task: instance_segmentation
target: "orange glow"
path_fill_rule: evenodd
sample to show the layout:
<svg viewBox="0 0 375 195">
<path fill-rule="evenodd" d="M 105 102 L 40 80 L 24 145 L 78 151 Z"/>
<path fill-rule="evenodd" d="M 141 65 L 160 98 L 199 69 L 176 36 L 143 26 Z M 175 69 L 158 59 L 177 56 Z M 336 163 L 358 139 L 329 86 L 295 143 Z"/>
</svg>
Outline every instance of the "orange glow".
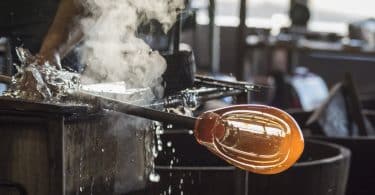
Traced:
<svg viewBox="0 0 375 195">
<path fill-rule="evenodd" d="M 212 152 L 233 165 L 248 171 L 260 174 L 274 174 L 282 172 L 292 166 L 302 154 L 304 146 L 304 140 L 302 134 L 298 125 L 292 117 L 283 111 L 273 107 L 258 105 L 239 105 L 207 112 L 203 113 L 199 118 L 196 124 L 195 131 L 195 136 L 199 143 L 205 146 Z"/>
</svg>

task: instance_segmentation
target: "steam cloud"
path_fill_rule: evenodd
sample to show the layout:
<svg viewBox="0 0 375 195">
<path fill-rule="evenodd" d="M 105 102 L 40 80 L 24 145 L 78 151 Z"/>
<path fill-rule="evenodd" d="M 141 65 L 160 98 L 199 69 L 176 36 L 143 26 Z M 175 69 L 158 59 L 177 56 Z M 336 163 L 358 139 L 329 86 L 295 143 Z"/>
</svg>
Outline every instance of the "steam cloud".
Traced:
<svg viewBox="0 0 375 195">
<path fill-rule="evenodd" d="M 84 7 L 89 10 L 90 16 L 81 20 L 81 24 L 85 36 L 85 40 L 81 50 L 81 62 L 88 65 L 84 77 L 87 82 L 100 82 L 125 81 L 127 88 L 150 87 L 160 87 L 160 79 L 166 68 L 166 62 L 157 51 L 152 51 L 150 47 L 142 40 L 136 37 L 136 32 L 137 28 L 142 22 L 146 22 L 152 19 L 158 20 L 163 26 L 164 31 L 167 31 L 175 22 L 179 10 L 183 8 L 184 4 L 184 0 L 85 0 L 83 3 Z"/>
<path fill-rule="evenodd" d="M 161 77 L 166 68 L 166 62 L 163 58 L 157 51 L 153 51 L 143 40 L 136 37 L 136 32 L 139 25 L 150 20 L 158 20 L 163 26 L 165 32 L 174 24 L 179 11 L 184 7 L 184 0 L 80 0 L 89 12 L 89 17 L 83 18 L 80 22 L 84 33 L 85 39 L 80 50 L 82 64 L 83 63 L 88 65 L 82 79 L 84 83 L 111 82 L 125 81 L 127 88 L 145 88 L 149 87 L 155 89 L 154 92 L 162 92 Z M 115 117 L 109 132 L 115 136 L 118 141 L 118 167 L 119 172 L 115 174 L 115 189 L 116 193 L 123 193 L 142 188 L 142 186 L 134 186 L 132 182 L 127 182 L 129 178 L 133 178 L 143 174 L 138 171 L 144 170 L 138 168 L 144 165 L 138 163 L 147 163 L 147 167 L 152 167 L 152 160 L 141 161 L 146 157 L 151 159 L 153 155 L 139 151 L 128 151 L 134 147 L 139 148 L 139 144 L 145 144 L 146 151 L 150 148 L 151 142 L 146 144 L 135 138 L 130 139 L 136 129 L 138 133 L 144 131 L 146 122 L 142 119 L 133 117 L 132 119 L 127 118 L 117 119 Z M 152 94 L 142 95 L 142 99 L 152 98 Z M 130 162 L 132 158 L 136 163 Z M 129 166 L 134 167 L 134 169 L 129 169 Z"/>
</svg>

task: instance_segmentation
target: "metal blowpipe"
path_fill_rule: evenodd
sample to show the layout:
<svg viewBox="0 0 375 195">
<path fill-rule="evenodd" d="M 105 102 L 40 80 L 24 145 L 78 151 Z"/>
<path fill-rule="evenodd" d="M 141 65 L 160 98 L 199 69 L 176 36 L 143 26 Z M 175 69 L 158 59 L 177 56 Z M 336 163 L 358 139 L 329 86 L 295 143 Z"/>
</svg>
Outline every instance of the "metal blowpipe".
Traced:
<svg viewBox="0 0 375 195">
<path fill-rule="evenodd" d="M 78 91 L 75 91 L 69 94 L 70 98 L 90 103 L 100 108 L 116 111 L 149 119 L 184 126 L 185 128 L 194 129 L 194 135 L 198 143 L 204 146 L 213 153 L 229 163 L 235 166 L 248 171 L 259 174 L 275 174 L 284 171 L 290 167 L 298 160 L 302 153 L 304 148 L 304 140 L 300 128 L 293 118 L 285 112 L 276 108 L 260 105 L 242 105 L 232 106 L 205 112 L 196 118 L 178 115 L 151 109 L 92 94 Z M 10 81 L 9 79 L 0 77 L 1 81 L 5 80 Z"/>
<path fill-rule="evenodd" d="M 81 92 L 76 92 L 73 96 L 85 101 L 94 101 L 102 108 L 159 121 L 182 126 L 189 129 L 194 129 L 194 134 L 197 142 L 206 147 L 213 153 L 233 165 L 248 171 L 260 174 L 275 174 L 284 171 L 293 165 L 302 154 L 304 147 L 304 140 L 300 128 L 293 118 L 285 112 L 276 108 L 260 105 L 242 105 L 232 106 L 206 112 L 195 118 L 168 113 L 138 106 L 107 98 Z"/>
</svg>

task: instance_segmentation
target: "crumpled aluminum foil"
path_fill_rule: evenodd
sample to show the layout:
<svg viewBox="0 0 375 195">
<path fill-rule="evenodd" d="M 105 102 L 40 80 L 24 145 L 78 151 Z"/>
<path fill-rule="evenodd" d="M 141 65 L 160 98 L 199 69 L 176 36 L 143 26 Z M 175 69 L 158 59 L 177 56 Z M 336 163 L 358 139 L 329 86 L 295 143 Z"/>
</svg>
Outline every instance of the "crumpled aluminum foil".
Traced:
<svg viewBox="0 0 375 195">
<path fill-rule="evenodd" d="M 21 48 L 17 48 L 16 51 L 21 63 L 20 65 L 16 65 L 18 72 L 14 77 L 13 75 L 12 83 L 9 88 L 4 94 L 6 96 L 16 98 L 24 99 L 34 101 L 55 102 L 59 101 L 62 97 L 66 96 L 68 91 L 78 89 L 80 88 L 80 75 L 76 73 L 70 72 L 61 68 L 61 65 L 52 65 L 48 62 L 41 64 L 37 57 L 32 55 L 27 49 Z"/>
</svg>

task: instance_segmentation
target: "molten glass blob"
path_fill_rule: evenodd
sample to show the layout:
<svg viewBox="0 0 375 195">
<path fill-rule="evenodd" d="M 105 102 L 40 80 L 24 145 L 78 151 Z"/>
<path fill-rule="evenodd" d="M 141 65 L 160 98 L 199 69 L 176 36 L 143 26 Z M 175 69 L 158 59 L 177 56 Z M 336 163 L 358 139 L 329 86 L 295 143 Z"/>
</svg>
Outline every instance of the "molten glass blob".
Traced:
<svg viewBox="0 0 375 195">
<path fill-rule="evenodd" d="M 274 174 L 282 172 L 292 166 L 298 159 L 302 153 L 304 148 L 304 140 L 302 134 L 298 125 L 292 117 L 283 111 L 273 107 L 258 105 L 239 105 L 207 112 L 203 113 L 197 120 L 194 134 L 198 142 L 206 147 L 211 151 L 231 164 L 248 171 L 260 174 Z"/>
</svg>

